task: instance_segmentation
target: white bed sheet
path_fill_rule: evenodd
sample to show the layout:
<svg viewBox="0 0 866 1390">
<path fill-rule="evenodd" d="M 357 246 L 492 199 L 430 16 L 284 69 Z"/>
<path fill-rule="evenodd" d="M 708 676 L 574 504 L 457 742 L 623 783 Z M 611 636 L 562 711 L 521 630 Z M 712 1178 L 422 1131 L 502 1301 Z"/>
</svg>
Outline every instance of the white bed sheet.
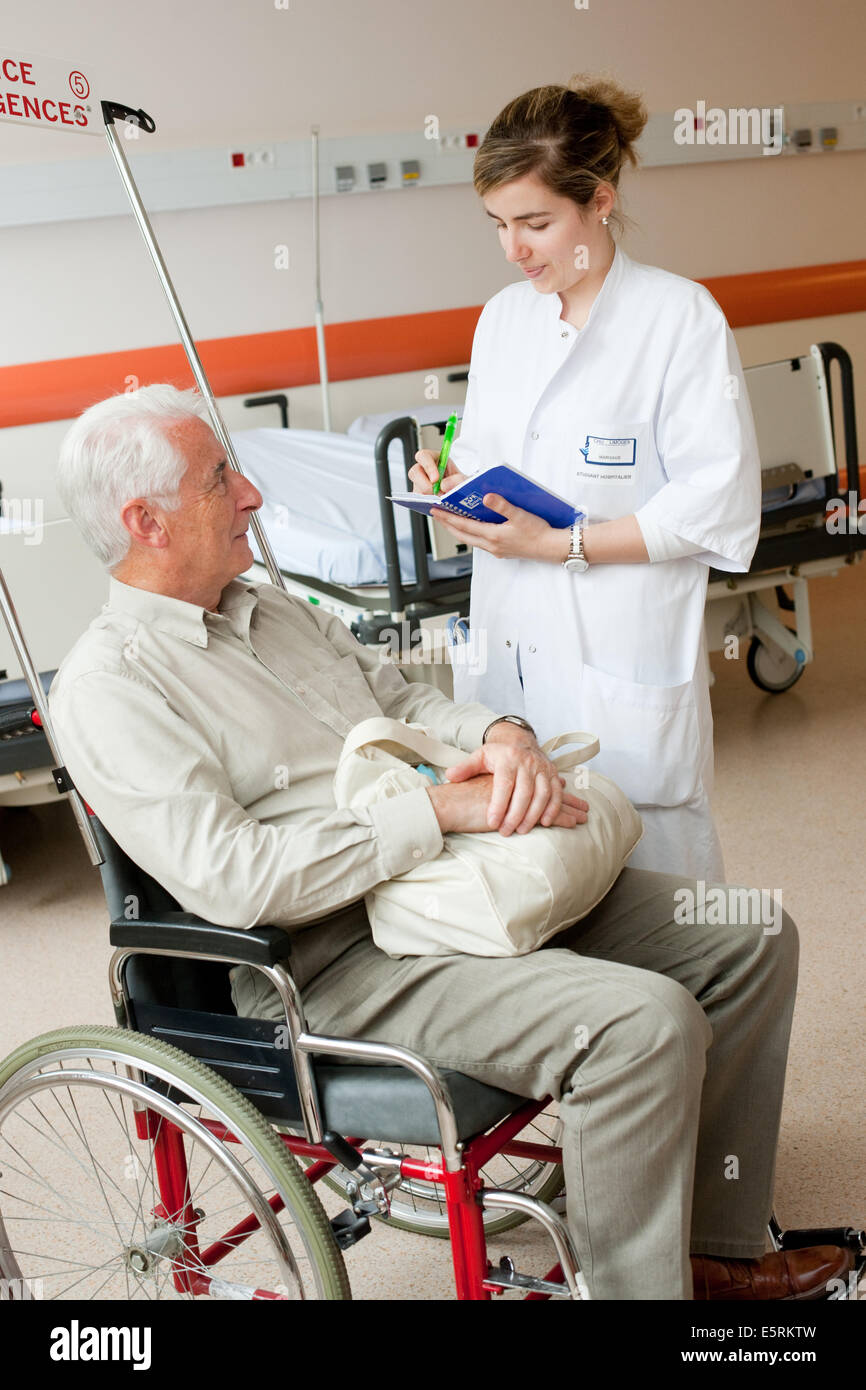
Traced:
<svg viewBox="0 0 866 1390">
<path fill-rule="evenodd" d="M 261 521 L 280 567 L 286 571 L 313 576 L 332 584 L 349 587 L 385 584 L 387 576 L 372 442 L 338 433 L 311 430 L 263 428 L 232 433 L 231 437 L 243 471 L 262 493 Z M 402 578 L 414 583 L 415 574 L 408 510 L 394 509 Z M 389 461 L 392 491 L 407 490 L 402 448 L 397 442 L 391 446 Z M 249 540 L 257 559 L 261 559 L 252 533 Z"/>
</svg>

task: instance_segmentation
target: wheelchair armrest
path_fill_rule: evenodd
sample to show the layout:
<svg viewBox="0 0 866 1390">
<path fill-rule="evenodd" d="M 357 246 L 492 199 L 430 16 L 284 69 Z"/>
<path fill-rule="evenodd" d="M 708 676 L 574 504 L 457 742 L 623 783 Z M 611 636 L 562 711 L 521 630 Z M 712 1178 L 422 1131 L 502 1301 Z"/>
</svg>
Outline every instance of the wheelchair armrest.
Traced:
<svg viewBox="0 0 866 1390">
<path fill-rule="evenodd" d="M 110 925 L 110 942 L 116 947 L 178 950 L 189 956 L 199 954 L 212 957 L 226 957 L 252 965 L 271 965 L 286 959 L 290 953 L 290 935 L 282 927 L 264 926 L 248 929 L 215 925 L 191 913 L 180 911 L 166 911 L 136 919 L 114 918 Z"/>
</svg>

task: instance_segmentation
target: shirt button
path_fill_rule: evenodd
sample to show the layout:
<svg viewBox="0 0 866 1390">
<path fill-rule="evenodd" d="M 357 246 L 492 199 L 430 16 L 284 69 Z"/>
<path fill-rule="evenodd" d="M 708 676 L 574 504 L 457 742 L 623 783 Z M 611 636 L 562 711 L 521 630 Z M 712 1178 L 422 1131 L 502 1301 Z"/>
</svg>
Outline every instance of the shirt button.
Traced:
<svg viewBox="0 0 866 1390">
<path fill-rule="evenodd" d="M 423 857 L 423 850 L 416 848 L 412 850 L 412 855 L 413 859 L 418 860 Z"/>
<path fill-rule="evenodd" d="M 540 437 L 539 436 L 538 432 L 532 432 L 531 436 L 532 440 L 536 440 Z"/>
<path fill-rule="evenodd" d="M 296 693 L 300 696 L 306 695 L 306 688 L 302 685 L 298 685 L 296 688 Z"/>
<path fill-rule="evenodd" d="M 529 649 L 530 653 L 535 653 L 536 649 L 535 645 L 530 645 Z"/>
<path fill-rule="evenodd" d="M 567 330 L 563 330 L 561 333 L 561 337 L 564 339 L 568 337 L 569 335 Z"/>
<path fill-rule="evenodd" d="M 506 639 L 505 645 L 509 648 L 511 647 L 511 643 L 510 639 Z"/>
</svg>

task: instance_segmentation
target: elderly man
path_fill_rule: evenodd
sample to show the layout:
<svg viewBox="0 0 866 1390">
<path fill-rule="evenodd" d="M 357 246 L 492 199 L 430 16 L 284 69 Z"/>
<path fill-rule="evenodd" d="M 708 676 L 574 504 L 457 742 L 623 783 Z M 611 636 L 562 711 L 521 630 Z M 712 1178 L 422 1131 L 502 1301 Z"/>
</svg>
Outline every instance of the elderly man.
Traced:
<svg viewBox="0 0 866 1390">
<path fill-rule="evenodd" d="M 338 620 L 271 587 L 238 580 L 253 559 L 245 532 L 261 494 L 228 464 L 196 393 L 153 385 L 94 405 L 70 428 L 61 456 L 60 490 L 71 514 L 111 574 L 108 603 L 64 661 L 51 689 L 50 706 L 66 764 L 80 791 L 121 846 L 189 910 L 222 925 L 278 924 L 291 929 L 291 961 L 311 1029 L 405 1045 L 435 1062 L 526 1097 L 551 1095 L 560 1102 L 569 1224 L 592 1297 L 604 1299 L 786 1299 L 820 1297 L 828 1279 L 847 1273 L 849 1255 L 833 1247 L 764 1255 L 796 975 L 797 937 L 789 916 L 771 933 L 756 925 L 684 925 L 676 905 L 686 884 L 674 877 L 626 869 L 593 913 L 534 954 L 518 958 L 388 957 L 374 946 L 361 899 L 375 885 L 439 854 L 448 831 L 521 833 L 538 824 L 578 827 L 587 805 L 568 795 L 529 730 L 477 705 L 457 706 L 429 686 L 411 683 L 357 642 Z M 331 783 L 344 738 L 354 723 L 379 713 L 427 724 L 439 738 L 472 753 L 457 781 L 392 797 L 362 812 L 336 809 Z M 275 993 L 245 966 L 234 971 L 234 1001 L 242 1016 L 281 1017 Z"/>
</svg>

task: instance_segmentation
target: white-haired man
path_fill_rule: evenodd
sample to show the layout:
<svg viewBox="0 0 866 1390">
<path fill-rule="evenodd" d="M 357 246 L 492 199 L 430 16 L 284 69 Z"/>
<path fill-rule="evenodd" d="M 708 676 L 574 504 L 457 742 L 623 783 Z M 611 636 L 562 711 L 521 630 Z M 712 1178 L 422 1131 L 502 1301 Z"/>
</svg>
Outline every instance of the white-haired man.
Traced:
<svg viewBox="0 0 866 1390">
<path fill-rule="evenodd" d="M 461 955 L 391 959 L 374 946 L 361 899 L 376 884 L 439 854 L 449 830 L 521 833 L 538 824 L 578 827 L 587 805 L 568 794 L 530 732 L 477 705 L 457 706 L 428 685 L 411 684 L 356 641 L 338 620 L 273 588 L 237 579 L 252 563 L 246 528 L 262 497 L 228 462 L 195 394 L 157 385 L 99 403 L 77 420 L 63 442 L 60 495 L 111 575 L 108 603 L 63 662 L 49 702 L 66 765 L 80 791 L 124 850 L 190 910 L 221 925 L 279 924 L 291 930 L 291 961 L 311 1029 L 403 1044 L 435 1062 L 524 1096 L 559 1100 L 569 1221 L 591 1296 L 604 1299 L 811 1298 L 850 1267 L 848 1253 L 834 1247 L 764 1254 L 798 957 L 796 930 L 787 914 L 774 935 L 756 926 L 688 926 L 676 921 L 678 878 L 625 869 L 606 898 L 589 916 L 531 956 L 489 959 Z M 423 723 L 470 754 L 457 781 L 401 794 L 359 812 L 336 808 L 331 785 L 343 739 L 354 723 L 381 712 Z M 245 966 L 233 972 L 234 999 L 241 1015 L 281 1017 L 276 994 Z M 728 1180 L 731 1154 L 738 1156 L 738 1181 Z"/>
</svg>

